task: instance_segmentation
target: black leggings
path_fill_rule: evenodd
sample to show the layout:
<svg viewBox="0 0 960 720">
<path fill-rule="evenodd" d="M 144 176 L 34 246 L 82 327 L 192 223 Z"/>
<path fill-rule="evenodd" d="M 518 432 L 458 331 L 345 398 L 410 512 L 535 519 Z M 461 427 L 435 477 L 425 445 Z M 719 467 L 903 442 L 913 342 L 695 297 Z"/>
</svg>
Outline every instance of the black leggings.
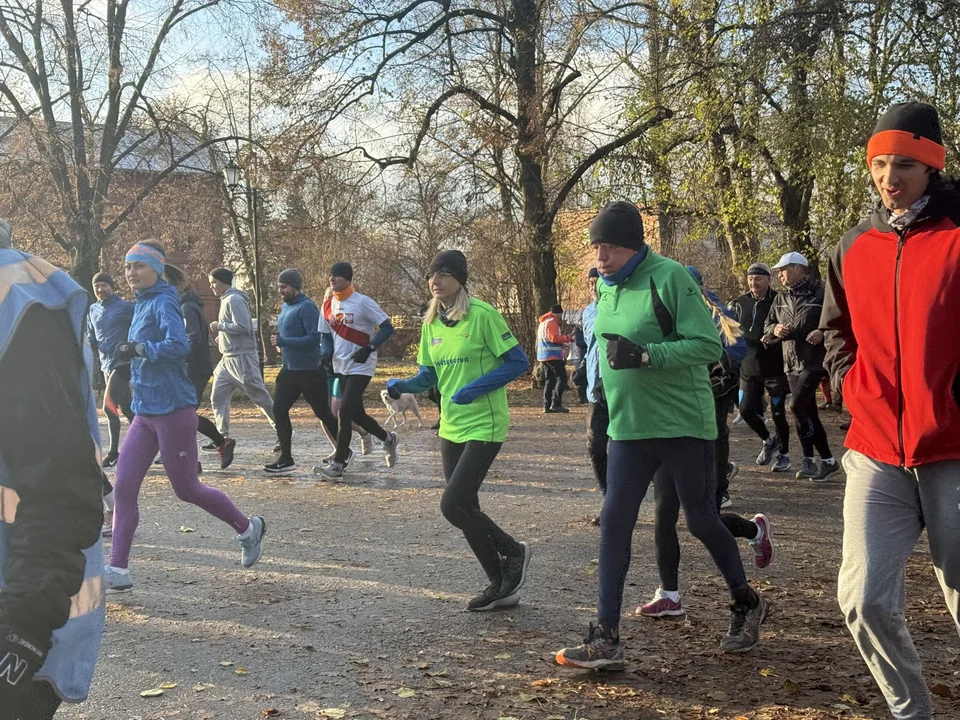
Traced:
<svg viewBox="0 0 960 720">
<path fill-rule="evenodd" d="M 724 578 L 736 602 L 748 602 L 751 597 L 736 541 L 721 521 L 717 512 L 713 441 L 684 437 L 609 442 L 608 485 L 601 514 L 601 538 L 599 558 L 599 589 L 598 622 L 605 629 L 612 630 L 618 628 L 621 613 L 623 589 L 630 562 L 632 537 L 641 503 L 655 474 L 660 471 L 670 478 L 683 508 L 690 533 L 704 544 Z"/>
<path fill-rule="evenodd" d="M 567 386 L 568 377 L 565 362 L 561 360 L 542 361 L 544 383 L 543 388 L 543 398 L 544 408 L 557 408 L 562 406 L 562 396 Z"/>
<path fill-rule="evenodd" d="M 605 495 L 607 486 L 607 456 L 609 416 L 608 407 L 605 402 L 591 403 L 588 414 L 587 445 L 591 463 L 598 486 Z"/>
<path fill-rule="evenodd" d="M 779 447 L 779 453 L 786 455 L 789 453 L 789 426 L 786 416 L 786 399 L 789 389 L 786 377 L 782 375 L 771 378 L 751 377 L 742 377 L 740 385 L 741 394 L 739 407 L 741 416 L 746 424 L 764 441 L 771 436 L 763 419 L 762 402 L 765 391 L 770 395 L 771 411 Z"/>
<path fill-rule="evenodd" d="M 316 417 L 321 421 L 330 437 L 337 437 L 338 421 L 330 409 L 326 375 L 322 370 L 289 370 L 283 367 L 277 375 L 273 401 L 273 409 L 276 422 L 277 433 L 281 448 L 280 459 L 292 459 L 291 449 L 292 427 L 289 411 L 293 405 L 302 395 Z"/>
<path fill-rule="evenodd" d="M 222 434 L 217 429 L 215 424 L 209 419 L 203 416 L 198 411 L 197 415 L 198 421 L 198 432 L 212 441 L 216 447 L 220 447 L 225 444 L 226 440 Z M 200 405 L 203 393 L 210 379 L 211 375 L 203 377 L 198 377 L 193 379 L 198 405 Z"/>
<path fill-rule="evenodd" d="M 791 409 L 795 417 L 796 427 L 804 458 L 813 458 L 815 448 L 822 458 L 832 458 L 826 433 L 819 416 L 816 391 L 825 374 L 823 370 L 807 370 L 798 375 L 792 374 L 787 376 L 792 395 Z"/>
<path fill-rule="evenodd" d="M 341 403 L 339 411 L 339 426 L 336 434 L 337 442 L 335 461 L 341 463 L 346 459 L 348 452 L 353 430 L 352 426 L 354 422 L 364 430 L 382 441 L 386 441 L 388 434 L 376 421 L 366 413 L 363 404 L 363 395 L 372 377 L 364 375 L 342 375 L 340 379 Z"/>
<path fill-rule="evenodd" d="M 491 520 L 480 508 L 478 494 L 481 485 L 502 444 L 471 440 L 464 443 L 454 443 L 441 438 L 441 458 L 446 487 L 441 500 L 441 512 L 450 523 L 460 529 L 491 582 L 498 582 L 501 577 L 501 556 L 517 554 L 520 545 Z"/>
<path fill-rule="evenodd" d="M 110 372 L 106 379 L 106 387 L 104 393 L 102 408 L 108 422 L 108 426 L 110 446 L 109 450 L 110 454 L 117 454 L 119 446 L 120 426 L 119 412 L 122 412 L 129 422 L 132 422 L 134 416 L 131 409 L 132 393 L 130 386 L 131 377 L 129 365 L 121 365 Z"/>
<path fill-rule="evenodd" d="M 681 506 L 675 483 L 668 473 L 662 469 L 657 471 L 653 480 L 655 503 L 655 540 L 657 565 L 661 589 L 668 591 L 677 591 L 680 554 L 677 526 Z M 757 536 L 757 526 L 753 522 L 733 513 L 720 513 L 720 519 L 732 536 L 752 540 Z"/>
</svg>

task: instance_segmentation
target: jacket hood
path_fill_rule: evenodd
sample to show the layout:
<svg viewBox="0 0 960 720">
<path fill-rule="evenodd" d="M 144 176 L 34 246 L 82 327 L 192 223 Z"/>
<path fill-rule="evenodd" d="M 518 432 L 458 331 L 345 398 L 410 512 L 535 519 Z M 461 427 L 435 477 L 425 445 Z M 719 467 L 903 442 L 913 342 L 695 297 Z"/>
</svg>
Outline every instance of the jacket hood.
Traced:
<svg viewBox="0 0 960 720">
<path fill-rule="evenodd" d="M 166 295 L 180 302 L 180 296 L 177 290 L 171 285 L 163 279 L 159 279 L 155 284 L 148 288 L 136 291 L 135 295 L 138 299 L 151 297 L 157 295 Z"/>
<path fill-rule="evenodd" d="M 230 287 L 229 289 L 225 291 L 221 297 L 221 301 L 226 299 L 231 296 L 238 295 L 242 297 L 245 301 L 249 301 L 248 295 L 244 292 L 234 287 Z"/>
<path fill-rule="evenodd" d="M 288 305 L 295 305 L 309 299 L 303 292 L 299 292 L 293 299 L 288 301 L 284 300 L 283 302 Z"/>
</svg>

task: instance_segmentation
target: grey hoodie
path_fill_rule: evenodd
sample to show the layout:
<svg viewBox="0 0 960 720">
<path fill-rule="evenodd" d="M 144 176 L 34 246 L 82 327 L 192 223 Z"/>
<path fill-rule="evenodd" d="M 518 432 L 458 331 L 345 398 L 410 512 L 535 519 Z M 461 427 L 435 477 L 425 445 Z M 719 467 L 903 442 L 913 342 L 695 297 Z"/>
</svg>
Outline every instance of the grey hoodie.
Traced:
<svg viewBox="0 0 960 720">
<path fill-rule="evenodd" d="M 221 297 L 221 301 L 218 322 L 219 333 L 217 337 L 219 350 L 223 356 L 234 356 L 248 354 L 258 355 L 248 297 L 245 293 L 231 286 Z"/>
</svg>

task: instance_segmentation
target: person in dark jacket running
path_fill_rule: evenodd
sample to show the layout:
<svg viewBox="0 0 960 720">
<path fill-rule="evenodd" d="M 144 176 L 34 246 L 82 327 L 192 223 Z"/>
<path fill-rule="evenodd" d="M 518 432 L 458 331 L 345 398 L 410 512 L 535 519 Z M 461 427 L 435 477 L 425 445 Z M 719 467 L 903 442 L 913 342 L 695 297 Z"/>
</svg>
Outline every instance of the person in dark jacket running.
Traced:
<svg viewBox="0 0 960 720">
<path fill-rule="evenodd" d="M 532 553 L 527 543 L 515 541 L 480 509 L 478 492 L 505 439 L 510 419 L 505 386 L 526 371 L 529 361 L 499 312 L 488 304 L 470 297 L 467 290 L 468 272 L 466 258 L 460 251 L 450 250 L 439 253 L 430 265 L 427 277 L 433 297 L 422 326 L 417 375 L 407 380 L 389 379 L 386 391 L 397 400 L 403 392 L 419 393 L 431 386 L 439 386 L 444 406 L 440 428 L 441 456 L 446 486 L 440 506 L 445 519 L 460 529 L 489 579 L 489 586 L 467 604 L 470 611 L 484 611 L 517 605 Z"/>
<path fill-rule="evenodd" d="M 729 430 L 727 419 L 731 411 L 739 375 L 739 367 L 748 350 L 732 312 L 726 309 L 713 291 L 703 285 L 702 276 L 694 266 L 687 267 L 700 286 L 704 300 L 711 312 L 723 345 L 724 354 L 711 372 L 716 413 L 717 434 L 715 467 L 718 488 L 716 500 L 718 510 L 731 506 L 727 486 L 736 472 L 736 465 L 729 463 Z M 660 585 L 652 601 L 637 608 L 636 613 L 643 616 L 656 618 L 685 615 L 680 599 L 678 580 L 680 549 L 676 527 L 681 507 L 673 479 L 662 469 L 654 475 L 655 511 L 655 542 Z M 753 547 L 755 565 L 759 568 L 767 568 L 773 557 L 773 542 L 769 520 L 764 514 L 757 514 L 751 521 L 732 513 L 720 513 L 721 520 L 733 536 L 746 539 Z"/>
<path fill-rule="evenodd" d="M 182 270 L 168 263 L 165 267 L 164 278 L 176 288 L 181 298 L 181 308 L 190 349 L 187 359 L 187 374 L 193 384 L 199 405 L 204 391 L 213 374 L 213 367 L 209 342 L 209 328 L 205 318 L 203 302 L 197 294 L 192 283 Z M 236 440 L 220 434 L 215 423 L 198 412 L 197 416 L 199 433 L 209 439 L 218 452 L 221 469 L 225 469 L 233 463 Z"/>
<path fill-rule="evenodd" d="M 95 668 L 105 620 L 105 608 L 101 591 L 102 555 L 101 469 L 98 460 L 99 430 L 92 388 L 93 356 L 84 342 L 88 294 L 62 271 L 38 257 L 13 249 L 11 227 L 0 219 L 0 568 L 0 716 L 5 720 L 51 720 L 63 700 L 75 703 L 86 699 Z"/>
<path fill-rule="evenodd" d="M 125 273 L 128 284 L 135 292 L 135 310 L 127 342 L 117 347 L 118 356 L 130 360 L 135 418 L 125 438 L 117 469 L 113 539 L 110 561 L 104 572 L 105 592 L 114 593 L 132 591 L 133 583 L 128 567 L 133 536 L 139 521 L 138 497 L 145 476 L 159 449 L 165 471 L 178 498 L 196 505 L 235 529 L 242 550 L 241 565 L 249 568 L 260 559 L 266 524 L 261 516 L 246 517 L 225 494 L 200 482 L 197 473 L 197 400 L 195 390 L 187 375 L 186 360 L 190 350 L 177 291 L 163 279 L 166 255 L 161 243 L 152 240 L 138 243 L 128 250 L 125 260 Z"/>
<path fill-rule="evenodd" d="M 823 334 L 818 328 L 823 304 L 824 290 L 822 283 L 808 275 L 808 260 L 799 252 L 790 252 L 783 255 L 780 260 L 772 269 L 778 272 L 780 282 L 788 289 L 774 299 L 766 321 L 763 342 L 769 345 L 779 343 L 783 345 L 784 368 L 792 394 L 791 409 L 795 417 L 796 427 L 803 454 L 802 466 L 795 476 L 799 479 L 807 478 L 821 483 L 839 470 L 839 465 L 833 457 L 825 430 L 819 417 L 816 391 L 826 372 L 823 366 L 824 357 Z M 814 450 L 820 454 L 821 462 L 818 469 L 814 456 Z"/>
<path fill-rule="evenodd" d="M 295 468 L 292 452 L 292 428 L 289 411 L 301 395 L 324 426 L 328 438 L 334 443 L 338 432 L 338 421 L 331 410 L 327 387 L 326 373 L 321 369 L 321 339 L 318 325 L 320 314 L 316 306 L 302 290 L 302 278 L 300 272 L 291 268 L 281 272 L 278 277 L 278 289 L 283 301 L 276 334 L 271 335 L 271 343 L 281 351 L 282 367 L 276 378 L 273 404 L 281 450 L 277 461 L 264 467 L 267 472 L 276 473 L 289 472 Z M 346 458 L 348 465 L 353 454 L 351 450 Z"/>
<path fill-rule="evenodd" d="M 756 460 L 757 465 L 765 466 L 770 463 L 776 449 L 777 455 L 772 469 L 775 473 L 790 470 L 789 445 L 789 426 L 786 416 L 786 403 L 789 387 L 785 373 L 781 343 L 767 344 L 763 342 L 766 320 L 773 302 L 778 294 L 771 286 L 771 269 L 762 263 L 754 263 L 747 270 L 748 292 L 733 301 L 732 309 L 739 323 L 747 348 L 747 354 L 740 366 L 740 414 L 744 422 L 761 438 L 762 446 Z M 769 432 L 761 412 L 764 392 L 770 395 L 771 412 L 775 429 L 775 436 Z"/>
<path fill-rule="evenodd" d="M 905 622 L 905 568 L 908 558 L 927 558 L 940 584 L 950 618 L 960 627 L 960 366 L 960 182 L 942 176 L 946 152 L 936 108 L 913 102 L 891 106 L 879 119 L 867 146 L 866 160 L 880 199 L 870 216 L 848 232 L 830 255 L 821 327 L 825 331 L 826 365 L 852 417 L 842 464 L 847 475 L 843 504 L 843 548 L 837 593 L 847 626 L 896 720 L 929 720 L 932 716 L 930 696 L 919 657 Z M 930 551 L 916 554 L 916 543 L 925 529 Z M 926 634 L 925 640 L 948 640 Z"/>
<path fill-rule="evenodd" d="M 120 436 L 120 411 L 127 418 L 128 422 L 132 422 L 129 362 L 121 362 L 115 356 L 116 345 L 126 340 L 133 313 L 133 304 L 117 294 L 114 278 L 105 272 L 98 272 L 93 279 L 93 290 L 98 300 L 88 310 L 87 334 L 91 347 L 99 353 L 100 365 L 105 381 L 105 388 L 102 408 L 108 422 L 110 448 L 102 463 L 102 468 L 113 468 L 117 464 Z"/>
<path fill-rule="evenodd" d="M 597 624 L 592 624 L 582 645 L 560 649 L 554 657 L 559 665 L 592 669 L 623 665 L 619 628 L 625 582 L 630 563 L 631 542 L 642 501 L 656 471 L 665 470 L 673 479 L 691 533 L 704 544 L 726 582 L 733 602 L 729 629 L 720 644 L 724 652 L 744 652 L 756 647 L 768 606 L 765 598 L 748 584 L 735 540 L 720 520 L 716 508 L 714 445 L 717 433 L 709 367 L 720 360 L 722 347 L 714 322 L 697 285 L 685 267 L 652 251 L 644 241 L 642 217 L 632 202 L 613 202 L 604 207 L 590 225 L 590 236 L 600 274 L 598 312 L 593 332 L 600 344 L 602 386 L 610 411 L 607 491 L 601 511 Z"/>
</svg>

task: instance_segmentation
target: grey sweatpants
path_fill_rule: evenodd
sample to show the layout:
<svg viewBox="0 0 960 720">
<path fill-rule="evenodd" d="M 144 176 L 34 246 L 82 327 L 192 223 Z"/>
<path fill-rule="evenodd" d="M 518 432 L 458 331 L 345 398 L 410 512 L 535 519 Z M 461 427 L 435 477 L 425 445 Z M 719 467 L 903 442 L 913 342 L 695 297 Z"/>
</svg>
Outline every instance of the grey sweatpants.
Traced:
<svg viewBox="0 0 960 720">
<path fill-rule="evenodd" d="M 849 629 L 876 683 L 883 693 L 893 717 L 899 720 L 931 720 L 930 695 L 922 677 L 921 663 L 905 623 L 905 565 L 922 531 L 926 527 L 934 568 L 950 612 L 959 631 L 960 579 L 960 461 L 945 461 L 907 470 L 881 463 L 855 451 L 848 451 L 842 460 L 847 479 L 844 506 L 843 558 L 838 581 L 838 599 Z"/>
<path fill-rule="evenodd" d="M 239 388 L 263 413 L 275 429 L 275 420 L 273 410 L 273 400 L 265 385 L 260 373 L 258 357 L 254 354 L 248 355 L 224 356 L 214 371 L 211 398 L 211 403 L 218 431 L 225 436 L 229 435 L 229 420 L 232 391 Z"/>
</svg>

